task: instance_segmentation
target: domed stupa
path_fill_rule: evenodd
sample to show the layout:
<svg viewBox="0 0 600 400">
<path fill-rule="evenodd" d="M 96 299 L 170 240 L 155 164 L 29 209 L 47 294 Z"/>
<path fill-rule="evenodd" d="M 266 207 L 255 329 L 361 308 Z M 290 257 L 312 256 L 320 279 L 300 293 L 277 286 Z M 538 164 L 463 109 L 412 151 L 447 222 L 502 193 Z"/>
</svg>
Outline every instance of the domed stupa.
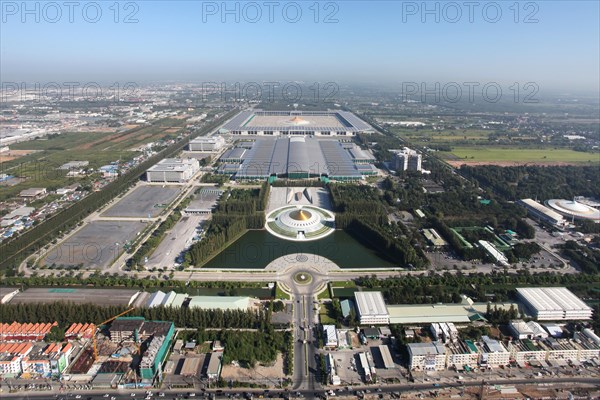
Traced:
<svg viewBox="0 0 600 400">
<path fill-rule="evenodd" d="M 316 240 L 328 235 L 334 231 L 335 227 L 335 219 L 332 213 L 319 207 L 302 205 L 287 206 L 276 209 L 267 215 L 266 228 L 273 235 L 283 239 L 297 241 L 305 241 Z"/>
</svg>

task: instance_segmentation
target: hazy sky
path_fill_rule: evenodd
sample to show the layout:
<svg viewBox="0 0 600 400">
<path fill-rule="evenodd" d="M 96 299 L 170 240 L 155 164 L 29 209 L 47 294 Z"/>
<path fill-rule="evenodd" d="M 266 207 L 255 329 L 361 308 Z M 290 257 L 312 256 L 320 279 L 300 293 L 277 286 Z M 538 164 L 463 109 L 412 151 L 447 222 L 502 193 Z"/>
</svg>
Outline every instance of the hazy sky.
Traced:
<svg viewBox="0 0 600 400">
<path fill-rule="evenodd" d="M 57 82 L 76 81 L 80 82 L 180 80 L 206 81 L 215 80 L 315 80 L 345 82 L 464 81 L 487 82 L 535 82 L 543 89 L 598 92 L 600 63 L 599 1 L 552 1 L 520 2 L 516 8 L 513 1 L 471 2 L 473 9 L 464 2 L 350 1 L 326 2 L 298 1 L 218 2 L 186 1 L 150 1 L 120 2 L 118 16 L 113 1 L 78 2 L 72 10 L 61 0 L 55 3 L 39 2 L 27 3 L 28 12 L 21 1 L 2 1 L 0 72 L 2 81 Z M 124 23 L 130 13 L 133 23 Z M 225 15 L 224 7 L 235 11 Z M 424 4 L 433 13 L 425 14 Z"/>
</svg>

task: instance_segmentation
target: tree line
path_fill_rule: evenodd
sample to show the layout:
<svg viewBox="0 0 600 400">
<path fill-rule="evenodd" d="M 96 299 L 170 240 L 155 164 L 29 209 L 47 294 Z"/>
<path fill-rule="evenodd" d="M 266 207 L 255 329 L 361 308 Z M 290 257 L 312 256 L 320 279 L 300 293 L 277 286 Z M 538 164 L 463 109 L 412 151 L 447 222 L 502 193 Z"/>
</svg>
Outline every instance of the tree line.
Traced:
<svg viewBox="0 0 600 400">
<path fill-rule="evenodd" d="M 103 306 L 95 304 L 77 304 L 66 302 L 47 303 L 0 304 L 0 321 L 4 323 L 18 322 L 23 323 L 51 322 L 56 321 L 63 330 L 73 323 L 93 323 L 98 324 L 127 310 L 127 306 Z M 198 329 L 213 328 L 252 328 L 256 329 L 264 325 L 268 322 L 266 313 L 257 311 L 243 310 L 233 310 L 205 309 L 181 307 L 177 308 L 160 306 L 151 308 L 136 308 L 127 315 L 132 316 L 141 316 L 148 320 L 173 321 L 177 327 Z"/>
<path fill-rule="evenodd" d="M 192 265 L 199 266 L 234 240 L 250 229 L 263 229 L 265 224 L 265 216 L 264 211 L 268 202 L 270 187 L 266 180 L 259 190 L 251 190 L 235 189 L 221 197 L 221 200 L 210 221 L 204 238 L 192 245 L 189 251 L 189 260 Z"/>
<path fill-rule="evenodd" d="M 355 282 L 363 288 L 381 290 L 390 304 L 434 304 L 440 302 L 459 303 L 462 299 L 459 294 L 465 294 L 477 302 L 484 302 L 492 300 L 499 301 L 506 301 L 514 297 L 514 288 L 532 286 L 564 286 L 583 298 L 593 298 L 597 297 L 596 289 L 600 283 L 600 275 L 541 273 L 532 274 L 526 270 L 513 274 L 495 271 L 490 274 L 479 273 L 467 275 L 460 273 L 452 274 L 447 272 L 442 275 L 435 274 L 414 276 L 410 275 L 384 279 L 379 279 L 375 276 L 357 278 Z"/>
</svg>

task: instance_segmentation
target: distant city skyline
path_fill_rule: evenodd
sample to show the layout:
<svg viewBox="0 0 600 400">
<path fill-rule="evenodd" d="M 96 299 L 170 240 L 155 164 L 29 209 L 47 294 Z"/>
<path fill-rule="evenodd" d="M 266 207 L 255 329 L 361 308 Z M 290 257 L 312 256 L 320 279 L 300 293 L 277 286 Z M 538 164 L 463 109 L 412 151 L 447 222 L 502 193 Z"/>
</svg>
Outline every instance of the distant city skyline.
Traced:
<svg viewBox="0 0 600 400">
<path fill-rule="evenodd" d="M 2 2 L 0 73 L 2 82 L 90 82 L 133 81 L 141 84 L 156 81 L 178 81 L 182 82 L 276 80 L 331 81 L 343 83 L 460 82 L 497 82 L 501 84 L 536 82 L 541 92 L 598 93 L 600 62 L 599 2 L 593 1 L 520 2 L 517 10 L 512 2 L 499 2 L 501 16 L 491 2 L 481 2 L 470 9 L 461 2 L 429 2 L 425 11 L 422 2 L 318 2 L 318 16 L 313 2 L 278 2 L 270 9 L 262 2 L 229 2 L 224 10 L 221 2 L 119 2 L 118 15 L 112 3 L 101 3 L 100 11 L 85 2 L 71 10 L 58 3 L 58 9 L 40 3 Z"/>
</svg>

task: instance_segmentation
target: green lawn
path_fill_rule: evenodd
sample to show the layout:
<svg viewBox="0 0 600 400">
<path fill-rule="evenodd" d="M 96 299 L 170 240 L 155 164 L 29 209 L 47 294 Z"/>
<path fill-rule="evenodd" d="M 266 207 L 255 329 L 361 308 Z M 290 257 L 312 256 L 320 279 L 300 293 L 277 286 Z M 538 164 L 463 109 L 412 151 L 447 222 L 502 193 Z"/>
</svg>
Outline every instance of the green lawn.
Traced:
<svg viewBox="0 0 600 400">
<path fill-rule="evenodd" d="M 319 315 L 319 319 L 321 324 L 325 325 L 329 324 L 330 325 L 335 325 L 336 321 L 330 316 L 330 311 L 331 311 L 328 306 L 328 304 L 322 304 L 320 308 Z"/>
<path fill-rule="evenodd" d="M 446 159 L 460 161 L 460 160 L 476 162 L 530 162 L 535 163 L 558 162 L 588 164 L 589 163 L 600 163 L 600 154 L 596 154 L 575 151 L 568 149 L 534 149 L 507 147 L 470 146 L 472 147 L 463 146 L 465 147 L 454 147 L 452 152 L 443 152 L 439 153 Z"/>
</svg>

